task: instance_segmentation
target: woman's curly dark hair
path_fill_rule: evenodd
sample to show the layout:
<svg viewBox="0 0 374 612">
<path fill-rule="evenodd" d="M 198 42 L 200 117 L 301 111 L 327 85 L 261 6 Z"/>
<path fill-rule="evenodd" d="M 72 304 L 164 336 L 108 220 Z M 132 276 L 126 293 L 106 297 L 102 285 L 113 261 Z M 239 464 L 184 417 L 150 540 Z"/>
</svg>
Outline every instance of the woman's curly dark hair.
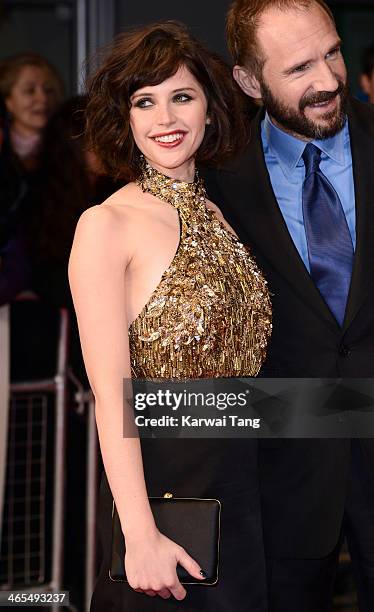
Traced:
<svg viewBox="0 0 374 612">
<path fill-rule="evenodd" d="M 93 185 L 90 168 L 87 163 L 86 153 L 87 149 L 84 137 L 86 100 L 86 96 L 76 96 L 64 102 L 60 108 L 51 118 L 45 131 L 41 155 L 40 169 L 33 182 L 33 195 L 34 203 L 30 220 L 31 249 L 36 260 L 48 261 L 55 264 L 67 262 L 69 255 L 77 222 L 81 214 L 89 207 L 105 199 L 116 188 L 106 176 L 96 176 Z"/>
<path fill-rule="evenodd" d="M 48 253 L 48 259 L 52 261 L 62 261 L 67 260 L 71 245 L 77 220 L 82 213 L 89 205 L 89 189 L 88 174 L 84 154 L 84 140 L 82 136 L 84 129 L 85 98 L 77 96 L 66 101 L 52 117 L 49 122 L 45 131 L 41 156 L 41 166 L 34 185 L 34 195 L 35 201 L 33 215 L 31 220 L 33 240 L 33 251 L 44 256 Z"/>
<path fill-rule="evenodd" d="M 131 96 L 141 87 L 157 85 L 174 75 L 181 66 L 186 66 L 202 87 L 206 96 L 211 124 L 206 130 L 203 141 L 196 155 L 196 161 L 218 163 L 241 148 L 247 140 L 247 119 L 244 114 L 245 98 L 232 78 L 229 67 L 219 56 L 209 51 L 199 42 L 191 36 L 184 25 L 173 21 L 168 21 L 145 26 L 120 35 L 108 49 L 105 59 L 88 83 L 88 101 L 86 113 L 86 135 L 88 145 L 98 157 L 107 173 L 117 179 L 135 180 L 139 174 L 139 152 L 133 138 L 130 123 Z"/>
</svg>

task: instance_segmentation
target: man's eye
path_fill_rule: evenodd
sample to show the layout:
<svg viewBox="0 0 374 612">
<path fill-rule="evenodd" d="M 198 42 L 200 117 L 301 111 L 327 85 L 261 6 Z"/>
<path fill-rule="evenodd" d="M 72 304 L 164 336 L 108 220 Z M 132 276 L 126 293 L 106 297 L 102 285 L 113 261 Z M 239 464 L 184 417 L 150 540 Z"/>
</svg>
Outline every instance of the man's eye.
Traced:
<svg viewBox="0 0 374 612">
<path fill-rule="evenodd" d="M 188 94 L 182 93 L 180 93 L 175 96 L 174 97 L 173 99 L 175 102 L 182 103 L 190 101 L 192 98 Z"/>
<path fill-rule="evenodd" d="M 146 108 L 152 106 L 152 101 L 148 98 L 144 98 L 136 101 L 135 106 L 139 108 Z"/>
<path fill-rule="evenodd" d="M 304 64 L 304 65 L 297 66 L 293 71 L 295 73 L 299 73 L 303 72 L 308 69 L 308 64 Z"/>
<path fill-rule="evenodd" d="M 332 50 L 326 55 L 327 60 L 328 59 L 329 59 L 337 57 L 340 53 L 340 48 L 337 48 Z"/>
</svg>

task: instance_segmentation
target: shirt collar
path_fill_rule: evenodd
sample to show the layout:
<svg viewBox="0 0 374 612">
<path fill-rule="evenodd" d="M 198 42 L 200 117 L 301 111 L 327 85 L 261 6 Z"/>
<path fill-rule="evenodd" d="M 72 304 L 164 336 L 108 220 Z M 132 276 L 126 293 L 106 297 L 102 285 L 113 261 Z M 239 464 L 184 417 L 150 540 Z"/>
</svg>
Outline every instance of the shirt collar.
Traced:
<svg viewBox="0 0 374 612">
<path fill-rule="evenodd" d="M 268 146 L 277 159 L 285 175 L 291 174 L 299 163 L 307 143 L 283 131 L 273 124 L 267 112 L 266 112 L 264 124 Z M 312 141 L 326 156 L 340 165 L 344 165 L 345 161 L 345 144 L 349 139 L 348 122 L 347 120 L 342 131 L 328 139 Z"/>
</svg>

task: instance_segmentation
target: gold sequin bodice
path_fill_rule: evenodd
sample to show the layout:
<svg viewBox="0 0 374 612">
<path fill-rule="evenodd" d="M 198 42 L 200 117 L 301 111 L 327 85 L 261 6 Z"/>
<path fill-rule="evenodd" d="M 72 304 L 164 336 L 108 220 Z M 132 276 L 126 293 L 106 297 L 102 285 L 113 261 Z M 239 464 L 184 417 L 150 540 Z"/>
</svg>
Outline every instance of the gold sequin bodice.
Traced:
<svg viewBox="0 0 374 612">
<path fill-rule="evenodd" d="M 160 282 L 146 305 L 129 328 L 130 351 L 133 376 L 145 378 L 182 378 L 256 376 L 265 358 L 267 344 L 271 331 L 271 306 L 266 282 L 246 249 L 205 204 L 205 191 L 201 179 L 196 178 L 192 184 L 171 179 L 156 171 L 147 164 L 138 183 L 144 192 L 148 192 L 174 206 L 178 211 L 181 229 L 179 246 L 170 266 L 163 274 Z"/>
</svg>

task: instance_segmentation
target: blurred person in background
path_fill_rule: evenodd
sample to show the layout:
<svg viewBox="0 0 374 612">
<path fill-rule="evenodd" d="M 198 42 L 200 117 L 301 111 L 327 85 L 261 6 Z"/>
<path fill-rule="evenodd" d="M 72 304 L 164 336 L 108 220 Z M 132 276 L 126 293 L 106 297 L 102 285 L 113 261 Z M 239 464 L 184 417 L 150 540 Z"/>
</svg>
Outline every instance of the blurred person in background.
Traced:
<svg viewBox="0 0 374 612">
<path fill-rule="evenodd" d="M 0 306 L 6 304 L 21 290 L 29 284 L 31 276 L 31 271 L 27 261 L 24 242 L 18 232 L 10 239 L 11 220 L 15 217 L 18 204 L 25 192 L 22 184 L 18 179 L 17 174 L 13 172 L 9 157 L 1 154 L 4 140 L 4 130 L 6 119 L 6 106 L 0 98 L 0 211 Z M 9 202 L 9 208 L 4 205 Z"/>
<path fill-rule="evenodd" d="M 35 168 L 41 143 L 42 135 L 49 119 L 57 107 L 62 98 L 63 91 L 62 82 L 58 74 L 51 64 L 44 57 L 31 53 L 13 56 L 4 60 L 0 65 L 0 92 L 6 108 L 8 123 L 5 127 L 5 138 L 11 150 L 26 169 L 31 170 Z"/>
<path fill-rule="evenodd" d="M 33 53 L 27 53 L 10 57 L 0 62 L 0 87 L 1 109 L 0 144 L 0 304 L 7 303 L 23 290 L 31 288 L 31 273 L 26 251 L 22 227 L 24 218 L 30 210 L 31 203 L 30 188 L 39 165 L 39 156 L 43 133 L 49 119 L 62 99 L 62 82 L 57 72 L 45 58 Z"/>
<path fill-rule="evenodd" d="M 362 61 L 360 81 L 361 87 L 365 93 L 368 97 L 368 101 L 373 104 L 374 102 L 374 43 L 373 43 L 364 50 L 362 57 Z"/>
</svg>

